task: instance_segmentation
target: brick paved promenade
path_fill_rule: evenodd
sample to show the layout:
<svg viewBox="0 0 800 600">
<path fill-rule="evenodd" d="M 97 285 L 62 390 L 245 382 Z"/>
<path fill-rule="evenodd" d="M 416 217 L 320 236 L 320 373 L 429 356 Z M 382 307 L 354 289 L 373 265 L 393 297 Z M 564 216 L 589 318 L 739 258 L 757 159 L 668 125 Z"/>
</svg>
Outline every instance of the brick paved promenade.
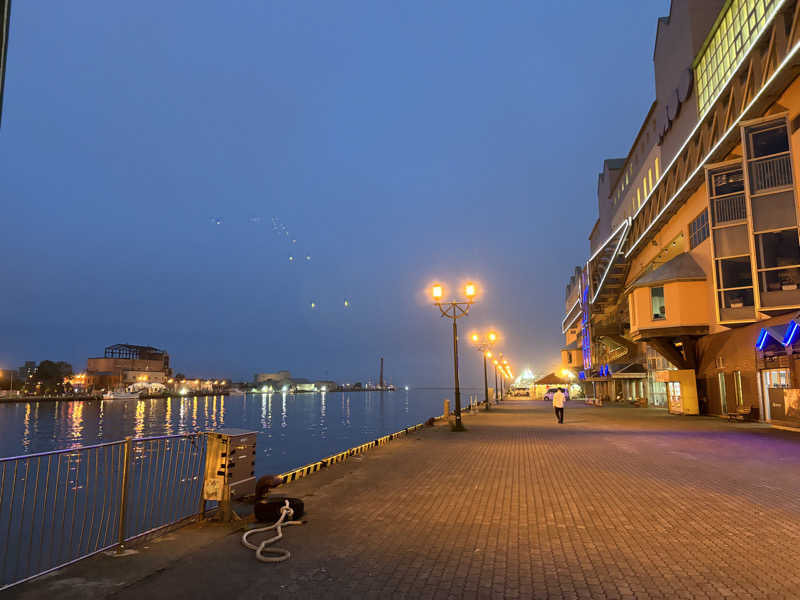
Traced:
<svg viewBox="0 0 800 600">
<path fill-rule="evenodd" d="M 287 529 L 281 545 L 294 553 L 289 563 L 262 565 L 239 542 L 239 535 L 224 535 L 220 526 L 191 526 L 148 545 L 135 557 L 91 559 L 8 593 L 12 597 L 155 599 L 162 598 L 590 598 L 800 598 L 800 433 L 773 430 L 758 424 L 730 424 L 710 418 L 674 417 L 654 409 L 567 407 L 565 425 L 556 425 L 552 409 L 541 403 L 507 401 L 499 411 L 466 417 L 468 432 L 454 435 L 443 426 L 425 430 L 288 486 L 285 492 L 305 498 L 308 524 Z"/>
</svg>

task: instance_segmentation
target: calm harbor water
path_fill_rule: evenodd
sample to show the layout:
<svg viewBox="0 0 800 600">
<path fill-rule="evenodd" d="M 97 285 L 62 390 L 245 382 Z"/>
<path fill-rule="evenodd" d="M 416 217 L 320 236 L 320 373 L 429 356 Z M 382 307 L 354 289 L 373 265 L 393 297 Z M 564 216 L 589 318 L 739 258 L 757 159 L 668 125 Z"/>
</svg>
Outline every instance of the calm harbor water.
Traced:
<svg viewBox="0 0 800 600">
<path fill-rule="evenodd" d="M 257 473 L 282 472 L 311 462 L 441 414 L 443 398 L 453 396 L 445 390 L 413 389 L 409 391 L 308 394 L 255 394 L 223 396 L 177 397 L 164 399 L 93 401 L 24 402 L 0 404 L 0 457 L 48 451 L 123 439 L 127 436 L 144 437 L 184 433 L 232 427 L 258 431 Z M 464 405 L 478 390 L 464 390 L 461 397 Z"/>
</svg>

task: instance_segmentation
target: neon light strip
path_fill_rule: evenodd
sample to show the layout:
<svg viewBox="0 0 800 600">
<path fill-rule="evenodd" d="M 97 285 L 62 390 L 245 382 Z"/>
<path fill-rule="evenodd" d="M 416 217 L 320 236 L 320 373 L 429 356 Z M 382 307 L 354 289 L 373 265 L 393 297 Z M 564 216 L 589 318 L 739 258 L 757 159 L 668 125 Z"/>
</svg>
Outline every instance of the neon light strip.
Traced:
<svg viewBox="0 0 800 600">
<path fill-rule="evenodd" d="M 566 326 L 562 326 L 562 334 L 566 333 L 567 330 L 580 318 L 582 313 L 578 312 L 575 316 Z"/>
<path fill-rule="evenodd" d="M 794 338 L 796 333 L 800 327 L 797 322 L 793 320 L 790 328 L 787 334 L 782 342 L 784 346 L 788 346 L 794 342 Z"/>
<path fill-rule="evenodd" d="M 575 308 L 580 303 L 580 299 L 579 297 L 566 313 L 563 319 L 562 320 L 562 330 L 564 327 L 564 323 L 569 317 L 569 316 Z"/>
<path fill-rule="evenodd" d="M 657 221 L 683 190 L 687 184 L 705 164 L 723 141 L 727 138 L 731 131 L 736 128 L 742 117 L 750 109 L 794 55 L 800 47 L 800 41 L 790 51 L 770 78 L 742 111 L 731 126 L 703 159 L 691 175 L 685 178 L 684 182 L 668 202 L 656 216 L 626 254 L 626 258 L 630 256 Z M 636 218 L 645 207 L 664 178 L 683 152 L 706 117 L 728 85 L 763 34 L 769 29 L 769 23 L 775 16 L 776 12 L 789 0 L 785 0 L 774 8 L 773 12 L 761 34 L 755 38 L 733 71 L 731 76 L 711 103 L 673 159 L 665 169 L 642 204 L 634 214 L 632 219 Z"/>
<path fill-rule="evenodd" d="M 595 302 L 612 267 L 614 262 L 619 254 L 621 247 L 626 239 L 628 231 L 627 227 L 621 235 L 616 247 L 612 260 L 610 261 L 599 283 L 596 291 L 591 300 L 592 305 Z M 630 219 L 626 219 L 623 224 L 627 226 L 630 225 Z"/>
<path fill-rule="evenodd" d="M 596 256 L 606 248 L 606 247 L 626 224 L 631 219 L 627 217 L 617 228 L 603 243 L 594 253 L 587 261 L 587 264 L 596 258 Z"/>
<path fill-rule="evenodd" d="M 757 350 L 761 351 L 766 343 L 766 339 L 768 334 L 767 330 L 762 328 L 757 341 L 756 346 Z"/>
</svg>

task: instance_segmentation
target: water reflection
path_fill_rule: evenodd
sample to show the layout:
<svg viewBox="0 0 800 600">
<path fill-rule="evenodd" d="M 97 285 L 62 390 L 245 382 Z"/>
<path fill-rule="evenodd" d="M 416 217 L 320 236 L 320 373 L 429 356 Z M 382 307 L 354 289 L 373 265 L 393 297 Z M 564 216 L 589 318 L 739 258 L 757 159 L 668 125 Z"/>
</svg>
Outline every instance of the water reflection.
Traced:
<svg viewBox="0 0 800 600">
<path fill-rule="evenodd" d="M 262 393 L 237 396 L 192 396 L 145 400 L 101 400 L 88 402 L 16 403 L 0 404 L 0 456 L 10 456 L 123 439 L 127 436 L 140 437 L 170 435 L 228 427 L 256 430 L 259 434 L 257 469 L 262 472 L 276 472 L 309 463 L 377 437 L 423 421 L 440 411 L 441 400 L 446 391 L 401 392 L 369 392 L 301 394 L 280 393 L 280 421 L 273 413 L 273 402 L 278 400 L 277 395 Z"/>
<path fill-rule="evenodd" d="M 24 453 L 28 453 L 30 450 L 31 440 L 30 421 L 32 404 L 29 402 L 25 404 L 24 428 L 23 435 L 23 449 Z"/>
<path fill-rule="evenodd" d="M 145 408 L 145 402 L 142 400 L 136 400 L 135 416 L 134 427 L 133 429 L 134 437 L 142 437 L 144 430 Z"/>
</svg>

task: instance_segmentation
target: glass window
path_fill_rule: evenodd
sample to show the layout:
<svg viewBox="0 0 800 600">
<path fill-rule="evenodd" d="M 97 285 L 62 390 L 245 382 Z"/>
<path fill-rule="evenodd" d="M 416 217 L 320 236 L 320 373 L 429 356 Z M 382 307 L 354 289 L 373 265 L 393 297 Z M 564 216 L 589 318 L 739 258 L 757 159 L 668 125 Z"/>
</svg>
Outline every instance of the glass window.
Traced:
<svg viewBox="0 0 800 600">
<path fill-rule="evenodd" d="M 707 214 L 708 216 L 707 210 L 704 209 L 689 225 L 689 233 L 690 249 L 693 249 L 709 236 L 709 228 Z"/>
<path fill-rule="evenodd" d="M 754 232 L 763 231 L 769 229 L 778 229 L 797 224 L 794 195 L 793 191 L 786 191 L 770 194 L 751 197 L 751 203 Z"/>
<path fill-rule="evenodd" d="M 735 166 L 721 172 L 716 172 L 711 174 L 711 195 L 716 196 L 740 192 L 744 192 L 744 182 L 743 171 L 741 167 Z"/>
<path fill-rule="evenodd" d="M 789 151 L 788 137 L 785 125 L 782 121 L 778 124 L 774 123 L 775 122 L 759 126 L 748 129 L 749 157 L 747 157 L 752 159 L 781 153 Z"/>
<path fill-rule="evenodd" d="M 747 225 L 743 224 L 729 227 L 720 228 L 714 229 L 714 243 L 715 255 L 718 257 L 727 257 L 744 255 L 750 253 L 750 247 L 748 239 Z"/>
<path fill-rule="evenodd" d="M 726 259 L 718 259 L 718 285 L 720 289 L 734 288 L 752 286 L 752 274 L 749 255 L 741 257 Z"/>
<path fill-rule="evenodd" d="M 649 187 L 652 191 L 653 183 L 653 173 L 652 168 L 649 168 L 648 171 L 648 175 Z"/>
<path fill-rule="evenodd" d="M 800 265 L 800 244 L 797 229 L 793 228 L 768 233 L 756 234 L 756 251 L 758 268 L 785 267 L 795 265 Z"/>
<path fill-rule="evenodd" d="M 720 307 L 723 309 L 733 309 L 752 308 L 754 305 L 754 296 L 752 288 L 742 288 L 744 289 L 724 291 L 720 292 Z"/>
<path fill-rule="evenodd" d="M 702 54 L 698 56 L 695 77 L 698 99 L 698 113 L 703 114 L 732 75 L 735 69 L 751 42 L 755 40 L 767 24 L 767 15 L 780 4 L 777 0 L 729 0 L 723 16 L 719 19 L 717 28 L 713 32 Z"/>
<path fill-rule="evenodd" d="M 786 268 L 784 269 L 776 269 L 759 272 L 759 288 L 761 292 L 790 291 L 798 290 L 800 286 L 800 268 Z M 775 305 L 774 302 L 768 302 L 767 299 L 762 297 L 762 304 Z M 795 304 L 795 301 L 783 302 L 789 304 Z M 794 298 L 797 294 L 792 294 L 790 298 Z M 789 300 L 784 293 L 784 300 Z"/>
<path fill-rule="evenodd" d="M 651 289 L 651 301 L 653 320 L 661 320 L 666 318 L 665 314 L 664 287 L 655 287 Z"/>
<path fill-rule="evenodd" d="M 655 160 L 655 167 L 656 179 L 658 179 L 660 175 L 660 162 L 658 157 L 656 157 Z"/>
</svg>

